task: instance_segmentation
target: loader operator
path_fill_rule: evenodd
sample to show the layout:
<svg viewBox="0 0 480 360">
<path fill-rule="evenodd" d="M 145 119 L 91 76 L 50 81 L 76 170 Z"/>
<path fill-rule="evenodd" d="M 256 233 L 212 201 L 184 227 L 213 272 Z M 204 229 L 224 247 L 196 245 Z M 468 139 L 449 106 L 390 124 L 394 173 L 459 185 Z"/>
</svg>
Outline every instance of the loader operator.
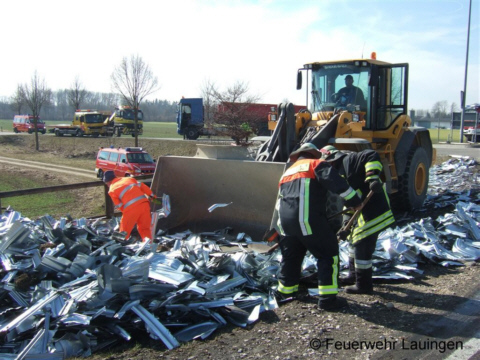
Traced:
<svg viewBox="0 0 480 360">
<path fill-rule="evenodd" d="M 370 149 L 348 154 L 337 150 L 334 146 L 328 145 L 321 149 L 323 159 L 331 164 L 347 180 L 351 187 L 355 189 L 363 201 L 370 190 L 374 194 L 364 205 L 357 220 L 352 232 L 338 233 L 339 238 L 350 241 L 349 252 L 349 277 L 339 279 L 342 284 L 356 284 L 346 287 L 345 292 L 353 294 L 368 294 L 373 292 L 372 273 L 372 256 L 375 250 L 377 240 L 379 233 L 387 228 L 395 225 L 395 220 L 391 210 L 389 198 L 381 182 L 380 175 L 383 169 L 378 153 Z M 352 215 L 347 213 L 344 217 L 345 224 Z"/>
<path fill-rule="evenodd" d="M 275 293 L 276 299 L 281 303 L 297 297 L 302 263 L 307 250 L 317 259 L 319 300 L 318 305 L 319 310 L 333 311 L 346 305 L 346 299 L 337 299 L 338 289 L 338 259 L 339 251 L 337 237 L 327 221 L 326 212 L 327 189 L 341 196 L 345 201 L 346 205 L 355 208 L 360 205 L 361 201 L 354 189 L 339 174 L 329 163 L 321 159 L 321 153 L 314 144 L 306 143 L 290 155 L 290 162 L 294 162 L 282 176 L 279 185 L 279 197 L 277 205 L 279 217 L 278 226 L 280 237 L 279 245 L 282 256 L 281 267 L 278 278 L 278 286 Z"/>
<path fill-rule="evenodd" d="M 146 185 L 131 177 L 116 177 L 113 171 L 106 171 L 103 177 L 103 181 L 109 188 L 108 192 L 116 208 L 122 212 L 119 231 L 125 231 L 126 235 L 125 239 L 128 240 L 135 225 L 137 225 L 137 229 L 143 241 L 146 241 L 146 238 L 151 239 L 152 235 L 151 230 L 151 220 L 150 199 L 156 198 L 151 189 Z"/>
<path fill-rule="evenodd" d="M 366 110 L 366 101 L 362 90 L 359 88 L 353 85 L 354 81 L 352 75 L 347 75 L 344 80 L 346 86 L 340 89 L 334 96 L 334 100 L 341 106 L 355 105 L 359 105 L 362 110 Z"/>
</svg>

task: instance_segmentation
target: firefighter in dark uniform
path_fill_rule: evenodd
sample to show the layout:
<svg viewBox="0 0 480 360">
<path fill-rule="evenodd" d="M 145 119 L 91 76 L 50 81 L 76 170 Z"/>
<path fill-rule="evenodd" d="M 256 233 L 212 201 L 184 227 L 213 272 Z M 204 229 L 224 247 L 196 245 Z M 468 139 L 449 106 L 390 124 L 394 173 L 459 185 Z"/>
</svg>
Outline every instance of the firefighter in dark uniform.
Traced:
<svg viewBox="0 0 480 360">
<path fill-rule="evenodd" d="M 342 283 L 355 285 L 346 287 L 345 292 L 353 294 L 367 294 L 373 292 L 372 273 L 372 259 L 379 233 L 389 227 L 395 226 L 395 220 L 391 210 L 389 198 L 380 178 L 383 168 L 378 153 L 370 149 L 359 152 L 346 153 L 339 151 L 334 147 L 330 145 L 321 149 L 323 159 L 331 163 L 348 182 L 351 187 L 355 189 L 363 201 L 371 189 L 373 195 L 361 210 L 351 233 L 339 233 L 339 238 L 350 240 L 349 255 L 349 276 L 341 279 Z M 345 224 L 353 214 L 353 212 L 344 216 Z"/>
<path fill-rule="evenodd" d="M 279 183 L 279 198 L 277 204 L 279 218 L 277 226 L 280 233 L 280 247 L 282 255 L 281 267 L 278 278 L 279 282 L 276 292 L 276 298 L 281 302 L 296 297 L 298 290 L 302 263 L 307 250 L 317 259 L 319 300 L 318 307 L 322 310 L 334 310 L 347 304 L 345 299 L 337 299 L 338 287 L 339 252 L 336 234 L 327 221 L 326 210 L 327 190 L 340 195 L 345 201 L 346 206 L 357 208 L 362 202 L 355 191 L 330 163 L 320 159 L 321 153 L 314 144 L 306 143 L 290 155 L 290 162 L 294 162 L 285 172 L 282 176 Z"/>
</svg>

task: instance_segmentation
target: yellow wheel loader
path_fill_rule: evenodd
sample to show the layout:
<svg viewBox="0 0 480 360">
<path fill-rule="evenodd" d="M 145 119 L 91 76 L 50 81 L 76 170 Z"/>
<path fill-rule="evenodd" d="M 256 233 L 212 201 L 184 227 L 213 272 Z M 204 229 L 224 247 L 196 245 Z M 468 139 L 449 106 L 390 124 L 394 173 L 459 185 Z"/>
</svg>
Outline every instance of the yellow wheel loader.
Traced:
<svg viewBox="0 0 480 360">
<path fill-rule="evenodd" d="M 278 189 L 278 182 L 287 164 L 289 154 L 305 142 L 312 142 L 319 148 L 331 144 L 341 150 L 358 151 L 368 148 L 374 149 L 380 154 L 384 168 L 384 180 L 393 203 L 397 209 L 410 210 L 422 206 L 426 197 L 429 169 L 436 156 L 427 129 L 414 126 L 407 113 L 408 77 L 408 64 L 392 64 L 373 59 L 365 59 L 310 63 L 298 70 L 297 89 L 302 89 L 304 74 L 307 79 L 307 108 L 295 113 L 293 104 L 279 104 L 276 119 L 268 124 L 272 134 L 260 148 L 254 161 L 173 157 L 159 157 L 151 189 L 157 194 L 165 193 L 171 196 L 172 212 L 168 218 L 160 220 L 159 227 L 163 229 L 201 231 L 211 231 L 231 226 L 237 232 L 245 232 L 256 241 L 260 241 L 267 230 L 275 226 L 275 205 Z M 341 203 L 332 195 L 327 205 L 330 216 L 341 211 Z M 209 213 L 208 208 L 216 203 L 230 204 Z M 334 226 L 340 228 L 341 217 L 335 217 Z"/>
<path fill-rule="evenodd" d="M 364 59 L 309 63 L 297 72 L 297 89 L 302 88 L 302 80 L 305 73 L 311 84 L 307 85 L 307 102 L 310 107 L 294 115 L 291 104 L 279 104 L 277 121 L 269 123 L 269 129 L 273 130 L 273 134 L 269 141 L 265 143 L 257 156 L 258 161 L 287 162 L 289 154 L 304 142 L 312 142 L 319 148 L 329 144 L 342 150 L 357 151 L 367 148 L 372 148 L 380 154 L 384 168 L 384 179 L 395 208 L 403 210 L 411 210 L 422 206 L 426 196 L 430 166 L 435 159 L 435 155 L 428 129 L 413 126 L 411 118 L 407 115 L 408 75 L 408 64 L 392 64 L 376 60 L 374 55 L 371 59 Z"/>
</svg>

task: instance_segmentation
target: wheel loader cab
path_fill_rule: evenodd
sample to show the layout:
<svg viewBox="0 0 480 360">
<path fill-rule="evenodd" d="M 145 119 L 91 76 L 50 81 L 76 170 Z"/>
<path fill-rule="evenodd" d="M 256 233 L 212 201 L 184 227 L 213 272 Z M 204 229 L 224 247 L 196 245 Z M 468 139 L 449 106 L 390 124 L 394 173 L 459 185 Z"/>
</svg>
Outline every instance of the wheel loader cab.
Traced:
<svg viewBox="0 0 480 360">
<path fill-rule="evenodd" d="M 389 64 L 373 60 L 353 60 L 352 61 L 325 63 L 314 63 L 305 65 L 300 71 L 311 70 L 311 95 L 309 103 L 309 108 L 313 116 L 313 120 L 329 120 L 333 115 L 342 111 L 348 111 L 353 114 L 352 122 L 364 121 L 363 130 L 387 130 L 401 114 L 407 114 L 407 94 L 408 64 Z"/>
</svg>

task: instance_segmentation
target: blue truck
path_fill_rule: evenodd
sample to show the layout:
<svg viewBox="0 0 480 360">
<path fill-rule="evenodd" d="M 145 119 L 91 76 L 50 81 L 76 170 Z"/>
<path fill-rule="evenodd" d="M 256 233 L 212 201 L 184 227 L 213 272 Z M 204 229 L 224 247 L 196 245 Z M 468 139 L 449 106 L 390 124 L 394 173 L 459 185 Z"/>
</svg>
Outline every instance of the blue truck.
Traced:
<svg viewBox="0 0 480 360">
<path fill-rule="evenodd" d="M 177 115 L 177 133 L 184 136 L 187 139 L 195 140 L 200 136 L 218 136 L 225 135 L 225 127 L 216 123 L 222 124 L 225 117 L 221 115 L 233 112 L 231 111 L 240 113 L 244 121 L 250 125 L 255 135 L 270 135 L 268 128 L 268 120 L 272 114 L 276 113 L 277 104 L 241 103 L 223 102 L 217 105 L 211 115 L 210 119 L 212 124 L 205 124 L 205 118 L 204 107 L 202 98 L 182 98 L 178 104 Z M 304 106 L 295 106 L 296 109 L 304 108 Z"/>
<path fill-rule="evenodd" d="M 195 140 L 200 136 L 209 136 L 216 135 L 216 130 L 205 127 L 204 116 L 203 98 L 182 98 L 178 104 L 177 115 L 177 133 L 184 136 L 184 139 Z"/>
</svg>

